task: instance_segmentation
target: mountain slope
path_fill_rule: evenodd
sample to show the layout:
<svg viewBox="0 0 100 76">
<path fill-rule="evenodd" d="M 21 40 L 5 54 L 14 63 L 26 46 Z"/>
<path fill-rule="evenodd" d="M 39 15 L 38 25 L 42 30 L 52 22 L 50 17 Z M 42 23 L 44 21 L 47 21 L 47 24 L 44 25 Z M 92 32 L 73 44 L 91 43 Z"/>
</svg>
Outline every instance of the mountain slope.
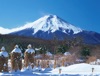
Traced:
<svg viewBox="0 0 100 76">
<path fill-rule="evenodd" d="M 96 44 L 100 43 L 100 34 L 95 32 L 90 31 L 86 31 L 72 25 L 60 18 L 55 15 L 47 15 L 43 17 L 42 17 L 39 19 L 33 22 L 28 23 L 21 27 L 12 29 L 11 28 L 10 32 L 7 33 L 10 34 L 22 36 L 26 36 L 38 38 L 47 39 L 53 39 L 55 37 L 61 40 L 67 37 L 71 38 L 76 37 L 77 37 L 77 36 L 82 38 L 83 39 L 85 43 L 96 43 Z"/>
<path fill-rule="evenodd" d="M 75 35 L 77 38 L 77 36 L 82 38 L 85 43 L 94 44 L 100 44 L 100 34 L 92 31 L 84 31 L 82 32 L 81 32 Z"/>
<path fill-rule="evenodd" d="M 10 29 L 6 29 L 2 27 L 0 27 L 0 34 L 5 34 L 10 33 Z"/>
<path fill-rule="evenodd" d="M 33 35 L 37 33 L 39 31 L 47 32 L 50 33 L 51 32 L 52 33 L 58 30 L 62 31 L 64 33 L 68 34 L 73 31 L 73 35 L 74 34 L 78 33 L 82 31 L 81 29 L 74 26 L 68 23 L 67 23 L 60 18 L 55 15 L 47 15 L 33 22 L 29 23 L 27 23 L 27 24 L 23 26 L 18 28 L 12 29 L 13 31 L 10 32 L 14 32 L 21 31 L 27 29 L 32 29 L 33 31 L 32 35 L 33 33 Z"/>
<path fill-rule="evenodd" d="M 82 30 L 81 29 L 74 26 L 66 22 L 60 18 L 55 15 L 47 15 L 31 23 L 29 23 L 25 25 L 22 27 L 20 27 L 16 29 L 12 29 L 14 30 L 13 33 L 14 35 L 14 33 L 17 34 L 22 35 L 23 33 L 23 35 L 29 31 L 27 30 L 31 30 L 30 34 L 31 32 L 31 35 L 35 35 L 36 36 L 38 32 L 40 35 L 40 32 L 43 33 L 51 34 L 58 31 L 59 32 L 64 33 L 68 35 L 72 34 L 76 34 L 80 32 L 82 32 Z M 20 30 L 16 30 L 18 29 L 19 29 Z"/>
</svg>

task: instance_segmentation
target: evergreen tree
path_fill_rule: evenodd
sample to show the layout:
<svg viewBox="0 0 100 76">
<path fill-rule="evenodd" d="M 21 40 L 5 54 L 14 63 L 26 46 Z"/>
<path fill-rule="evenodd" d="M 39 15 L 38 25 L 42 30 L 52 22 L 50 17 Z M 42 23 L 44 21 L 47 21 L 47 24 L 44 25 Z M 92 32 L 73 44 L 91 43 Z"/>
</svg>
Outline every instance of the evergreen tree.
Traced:
<svg viewBox="0 0 100 76">
<path fill-rule="evenodd" d="M 39 51 L 40 54 L 45 54 L 47 50 L 46 46 L 41 46 L 41 49 Z"/>
<path fill-rule="evenodd" d="M 62 53 L 62 54 L 66 52 L 67 50 L 68 52 L 69 47 L 66 45 L 61 45 L 58 47 L 58 51 L 56 52 L 61 53 Z"/>
<path fill-rule="evenodd" d="M 83 47 L 81 53 L 82 56 L 85 57 L 90 56 L 90 49 L 87 47 Z"/>
</svg>

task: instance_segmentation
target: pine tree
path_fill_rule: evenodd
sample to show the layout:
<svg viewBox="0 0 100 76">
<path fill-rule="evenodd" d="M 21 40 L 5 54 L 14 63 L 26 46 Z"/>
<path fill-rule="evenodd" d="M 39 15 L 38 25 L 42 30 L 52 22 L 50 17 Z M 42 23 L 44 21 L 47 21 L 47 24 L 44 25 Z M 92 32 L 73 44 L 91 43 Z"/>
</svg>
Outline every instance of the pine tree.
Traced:
<svg viewBox="0 0 100 76">
<path fill-rule="evenodd" d="M 86 58 L 88 56 L 90 56 L 90 49 L 87 47 L 83 47 L 81 53 L 82 56 Z"/>
</svg>

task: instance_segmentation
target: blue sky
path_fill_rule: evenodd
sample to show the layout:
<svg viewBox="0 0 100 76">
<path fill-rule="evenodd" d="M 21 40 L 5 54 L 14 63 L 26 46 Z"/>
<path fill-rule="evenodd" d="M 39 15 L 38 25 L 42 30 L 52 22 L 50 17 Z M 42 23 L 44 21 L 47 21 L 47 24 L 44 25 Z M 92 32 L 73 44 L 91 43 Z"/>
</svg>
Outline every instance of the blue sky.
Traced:
<svg viewBox="0 0 100 76">
<path fill-rule="evenodd" d="M 0 0 L 0 26 L 6 28 L 12 28 L 16 27 L 21 26 L 28 22 L 32 22 L 45 15 L 50 14 L 54 14 L 60 17 L 66 21 L 76 26 L 86 30 L 95 31 L 100 33 L 100 0 Z"/>
</svg>

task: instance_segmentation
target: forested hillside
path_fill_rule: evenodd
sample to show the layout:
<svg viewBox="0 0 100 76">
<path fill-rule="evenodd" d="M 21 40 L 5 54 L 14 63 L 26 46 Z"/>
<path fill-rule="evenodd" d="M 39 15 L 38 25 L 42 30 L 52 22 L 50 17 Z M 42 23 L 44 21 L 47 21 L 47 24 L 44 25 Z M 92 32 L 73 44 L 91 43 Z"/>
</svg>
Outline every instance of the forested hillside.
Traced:
<svg viewBox="0 0 100 76">
<path fill-rule="evenodd" d="M 18 44 L 22 51 L 23 53 L 26 49 L 28 44 L 32 44 L 32 47 L 35 49 L 41 48 L 39 52 L 39 53 L 44 54 L 47 52 L 45 51 L 49 51 L 53 54 L 63 54 L 65 52 L 70 52 L 71 54 L 75 54 L 79 57 L 95 56 L 98 58 L 100 58 L 100 45 L 96 45 L 84 44 L 80 38 L 78 38 L 70 39 L 70 40 L 66 38 L 65 40 L 61 41 L 59 41 L 56 37 L 52 40 L 45 40 L 37 38 L 25 37 L 21 36 L 7 35 L 0 35 L 0 48 L 3 46 L 5 46 L 6 50 L 10 53 L 16 44 Z"/>
</svg>

